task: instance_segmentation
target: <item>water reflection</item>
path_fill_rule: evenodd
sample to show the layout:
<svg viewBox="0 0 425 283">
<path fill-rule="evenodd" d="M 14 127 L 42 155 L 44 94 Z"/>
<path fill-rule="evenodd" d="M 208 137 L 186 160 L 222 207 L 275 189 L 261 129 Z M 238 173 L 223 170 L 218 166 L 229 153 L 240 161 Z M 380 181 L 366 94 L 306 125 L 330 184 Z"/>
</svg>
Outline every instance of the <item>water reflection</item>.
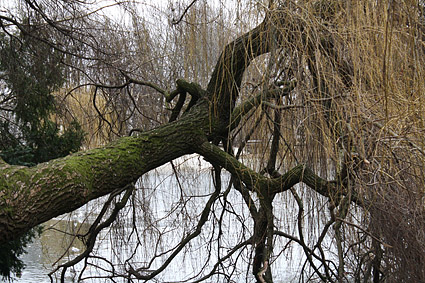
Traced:
<svg viewBox="0 0 425 283">
<path fill-rule="evenodd" d="M 196 226 L 197 220 L 210 194 L 214 190 L 209 166 L 202 159 L 194 158 L 187 165 L 183 162 L 174 166 L 180 171 L 177 178 L 170 166 L 160 168 L 144 176 L 138 184 L 138 190 L 134 193 L 136 214 L 128 204 L 121 212 L 117 223 L 99 235 L 97 245 L 93 251 L 95 255 L 106 258 L 116 266 L 115 272 L 125 272 L 126 259 L 131 258 L 131 263 L 138 267 L 144 266 L 155 253 L 153 246 L 159 249 L 156 254 L 173 247 Z M 16 282 L 50 282 L 47 274 L 59 264 L 67 262 L 84 251 L 84 244 L 72 235 L 85 233 L 101 208 L 104 199 L 94 201 L 72 213 L 44 224 L 45 230 L 42 234 L 28 249 L 28 253 L 22 258 L 27 266 L 22 275 Z M 210 270 L 217 259 L 218 251 L 214 240 L 219 233 L 214 219 L 210 219 L 203 228 L 202 233 L 189 244 L 187 251 L 183 251 L 157 279 L 161 282 L 183 280 L 195 275 L 204 267 Z M 228 197 L 233 213 L 223 214 L 221 230 L 221 256 L 236 244 L 245 240 L 252 234 L 252 220 L 241 196 L 236 191 L 231 191 Z M 276 244 L 276 255 L 272 270 L 275 282 L 298 282 L 300 269 L 304 260 L 302 249 L 296 245 L 289 245 L 287 240 L 280 239 Z M 281 195 L 276 201 L 276 228 L 295 235 L 296 207 L 293 200 Z M 227 268 L 236 270 L 231 277 L 237 282 L 251 282 L 253 278 L 247 269 L 251 254 L 250 248 L 231 259 Z M 84 276 L 107 274 L 110 267 L 106 261 L 98 259 L 91 259 L 92 265 L 88 266 Z M 305 227 L 319 227 L 323 223 L 316 223 L 318 218 L 312 207 L 306 210 L 316 216 L 305 218 Z M 129 236 L 134 223 L 138 226 L 137 239 Z M 165 257 L 160 257 L 150 268 L 158 268 Z M 74 282 L 74 275 L 71 271 L 67 273 L 66 282 Z M 216 215 L 221 215 L 223 208 L 218 204 L 214 207 Z M 97 279 L 84 282 L 109 282 L 111 281 Z M 134 252 L 138 240 L 142 243 Z M 158 240 L 158 233 L 161 233 L 162 240 Z M 222 176 L 225 184 L 228 177 Z M 314 205 L 319 205 L 317 198 Z M 209 257 L 211 263 L 206 263 Z M 208 246 L 211 239 L 213 244 Z"/>
<path fill-rule="evenodd" d="M 78 233 L 82 234 L 88 231 L 89 225 L 86 223 L 80 223 L 79 221 L 67 219 L 53 219 L 43 224 L 43 233 L 30 244 L 27 249 L 27 253 L 22 258 L 26 266 L 20 278 L 14 278 L 16 282 L 50 282 L 48 274 L 52 269 L 53 264 L 56 262 L 61 264 L 74 257 L 84 250 L 84 245 L 81 240 L 72 236 Z M 69 277 L 67 282 L 73 282 Z"/>
</svg>

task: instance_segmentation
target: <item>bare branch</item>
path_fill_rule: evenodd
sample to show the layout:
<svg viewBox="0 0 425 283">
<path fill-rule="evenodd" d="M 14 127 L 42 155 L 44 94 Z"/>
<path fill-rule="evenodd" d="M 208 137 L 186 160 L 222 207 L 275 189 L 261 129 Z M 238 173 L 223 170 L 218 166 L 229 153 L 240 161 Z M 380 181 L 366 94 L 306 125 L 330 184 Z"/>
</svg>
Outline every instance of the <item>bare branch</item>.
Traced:
<svg viewBox="0 0 425 283">
<path fill-rule="evenodd" d="M 197 2 L 197 0 L 193 0 L 185 9 L 181 15 L 179 19 L 173 19 L 172 24 L 175 25 L 179 24 L 182 20 L 183 18 L 191 7 Z"/>
</svg>

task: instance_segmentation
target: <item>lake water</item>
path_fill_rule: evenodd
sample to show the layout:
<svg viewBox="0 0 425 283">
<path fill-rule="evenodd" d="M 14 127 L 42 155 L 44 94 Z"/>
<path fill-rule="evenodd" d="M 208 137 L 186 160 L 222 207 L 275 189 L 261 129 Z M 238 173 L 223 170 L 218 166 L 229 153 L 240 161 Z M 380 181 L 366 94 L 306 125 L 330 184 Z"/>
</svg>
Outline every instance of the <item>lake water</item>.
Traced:
<svg viewBox="0 0 425 283">
<path fill-rule="evenodd" d="M 213 189 L 210 166 L 198 156 L 193 155 L 174 161 L 177 171 L 177 177 L 169 164 L 145 175 L 137 185 L 138 189 L 134 194 L 132 205 L 127 205 L 120 215 L 117 223 L 100 234 L 94 254 L 116 264 L 116 272 L 123 272 L 128 263 L 125 259 L 132 258 L 131 263 L 138 267 L 145 265 L 156 249 L 156 254 L 166 251 L 175 245 L 195 227 L 200 214 Z M 205 225 L 201 234 L 189 244 L 187 249 L 182 251 L 161 275 L 157 276 L 157 282 L 165 282 L 185 280 L 195 276 L 205 265 L 207 271 L 211 269 L 219 253 L 222 257 L 228 248 L 251 236 L 253 223 L 250 218 L 248 210 L 239 194 L 232 190 L 227 197 L 228 203 L 222 199 L 214 205 L 215 213 Z M 71 236 L 66 236 L 64 232 L 70 234 L 87 231 L 90 223 L 94 220 L 95 213 L 100 211 L 104 199 L 94 201 L 74 212 L 49 221 L 43 225 L 46 230 L 28 248 L 28 253 L 22 257 L 27 266 L 20 277 L 14 282 L 51 282 L 47 275 L 54 267 L 75 257 L 85 249 L 83 243 Z M 275 282 L 298 282 L 300 271 L 305 260 L 302 249 L 282 238 L 276 238 L 275 249 L 275 262 L 271 265 Z M 295 224 L 297 212 L 293 199 L 289 194 L 277 197 L 275 207 L 276 225 L 278 229 L 297 236 Z M 223 271 L 232 272 L 233 282 L 252 282 L 254 279 L 248 266 L 251 250 L 249 246 L 245 250 L 232 256 L 230 261 L 222 266 Z M 312 239 L 316 238 L 322 223 L 318 222 L 316 213 L 321 213 L 318 208 L 323 208 L 324 202 L 320 204 L 320 199 L 315 198 L 299 188 L 306 202 L 305 226 L 312 231 L 305 236 Z M 90 279 L 91 275 L 108 275 L 109 265 L 104 259 L 92 259 L 91 264 L 86 267 L 82 278 L 86 278 L 85 282 L 112 282 L 108 279 Z M 79 264 L 76 271 L 68 271 L 67 282 L 75 282 L 83 264 Z M 329 257 L 332 258 L 335 250 L 331 239 L 327 239 Z M 158 268 L 168 253 L 152 263 L 152 268 Z M 221 279 L 213 278 L 204 282 L 226 282 Z M 223 189 L 226 189 L 228 176 L 224 174 Z M 132 232 L 133 222 L 138 228 L 137 233 Z M 220 216 L 222 225 L 219 231 L 217 221 Z M 137 247 L 134 254 L 134 247 L 141 242 L 145 245 Z M 221 236 L 219 242 L 217 238 L 219 232 Z M 212 246 L 208 244 L 213 237 Z M 225 208 L 229 213 L 222 213 Z M 209 258 L 212 263 L 207 263 Z"/>
</svg>

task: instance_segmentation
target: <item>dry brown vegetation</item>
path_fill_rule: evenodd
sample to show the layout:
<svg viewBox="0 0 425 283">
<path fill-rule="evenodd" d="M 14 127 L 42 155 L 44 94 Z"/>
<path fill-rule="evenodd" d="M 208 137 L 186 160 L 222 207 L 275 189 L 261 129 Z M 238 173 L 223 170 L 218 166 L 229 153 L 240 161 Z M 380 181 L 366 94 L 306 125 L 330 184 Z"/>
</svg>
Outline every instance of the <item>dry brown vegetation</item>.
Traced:
<svg viewBox="0 0 425 283">
<path fill-rule="evenodd" d="M 98 40 L 97 54 L 90 54 L 95 60 L 68 62 L 70 75 L 69 86 L 60 96 L 66 100 L 61 106 L 64 113 L 87 121 L 88 147 L 126 135 L 151 129 L 172 120 L 188 117 L 200 103 L 193 94 L 208 93 L 210 115 L 230 127 L 209 139 L 212 144 L 224 146 L 225 156 L 209 151 L 203 146 L 193 150 L 212 162 L 215 191 L 194 194 L 179 181 L 183 174 L 172 164 L 179 189 L 169 196 L 176 200 L 165 214 L 175 230 L 164 232 L 157 228 L 163 219 L 151 219 L 148 201 L 142 188 L 124 197 L 133 222 L 117 218 L 114 245 L 133 243 L 135 255 L 148 237 L 155 247 L 144 247 L 143 252 L 160 262 L 157 269 L 150 266 L 134 268 L 129 257 L 122 270 L 116 271 L 112 265 L 108 273 L 113 277 L 152 279 L 183 249 L 188 253 L 196 249 L 188 244 L 208 220 L 203 217 L 212 211 L 208 224 L 220 231 L 201 237 L 209 253 L 204 266 L 188 280 L 206 280 L 211 277 L 226 280 L 245 272 L 239 269 L 237 252 L 246 252 L 246 264 L 258 282 L 271 282 L 275 274 L 286 272 L 285 268 L 271 264 L 291 246 L 300 246 L 305 258 L 298 279 L 306 281 L 353 282 L 425 282 L 425 27 L 425 5 L 424 1 L 402 0 L 373 1 L 367 0 L 308 0 L 302 1 L 250 1 L 208 6 L 206 1 L 195 1 L 194 5 L 172 3 L 166 8 L 156 7 L 151 18 L 138 12 L 132 2 L 125 6 L 133 22 L 127 28 L 108 27 Z M 264 20 L 266 28 L 260 35 L 261 40 L 249 38 L 244 44 L 247 66 L 234 63 L 233 51 L 240 39 L 233 45 L 225 45 Z M 255 181 L 283 179 L 301 165 L 305 168 L 297 181 L 305 184 L 279 191 L 256 187 Z M 221 242 L 228 228 L 223 220 L 227 214 L 235 218 L 241 237 L 230 247 Z M 237 191 L 249 216 L 245 219 L 233 210 L 229 192 Z M 171 92 L 178 77 L 198 84 L 192 93 L 189 87 L 179 92 Z M 225 167 L 236 160 L 253 170 L 252 184 L 243 179 L 245 167 Z M 162 247 L 172 235 L 176 233 L 184 239 L 176 245 Z M 202 199 L 203 209 L 196 210 L 196 218 L 185 210 Z M 232 178 L 221 185 L 222 167 L 232 172 Z M 167 13 L 168 23 L 150 21 Z M 128 235 L 119 223 L 134 226 Z M 332 244 L 334 255 L 329 257 L 327 238 Z M 76 262 L 60 266 L 65 271 Z M 111 206 L 113 193 L 104 208 Z M 317 178 L 309 179 L 311 170 Z M 234 70 L 228 66 L 241 68 L 240 72 Z M 248 111 L 239 111 L 244 104 Z M 230 83 L 226 72 L 232 73 Z M 214 81 L 215 75 L 224 81 Z M 91 257 L 89 252 L 80 259 Z"/>
</svg>

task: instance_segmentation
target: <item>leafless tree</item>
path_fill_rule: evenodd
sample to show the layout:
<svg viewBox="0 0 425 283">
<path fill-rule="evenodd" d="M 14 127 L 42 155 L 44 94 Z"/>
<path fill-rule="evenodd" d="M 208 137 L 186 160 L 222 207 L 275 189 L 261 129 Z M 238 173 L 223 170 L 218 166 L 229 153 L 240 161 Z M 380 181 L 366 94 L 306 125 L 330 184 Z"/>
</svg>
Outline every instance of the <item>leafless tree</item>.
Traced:
<svg viewBox="0 0 425 283">
<path fill-rule="evenodd" d="M 92 200 L 102 197 L 103 206 L 85 231 L 73 235 L 85 242 L 85 251 L 52 271 L 51 277 L 64 281 L 70 268 L 83 264 L 77 276 L 80 280 L 92 278 L 87 269 L 96 268 L 98 276 L 113 280 L 172 280 L 198 282 L 207 280 L 272 282 L 274 277 L 289 270 L 275 264 L 293 248 L 303 254 L 298 281 L 361 282 L 425 281 L 424 134 L 424 9 L 421 1 L 259 1 L 237 2 L 232 14 L 225 14 L 227 6 L 218 1 L 216 9 L 201 1 L 189 1 L 151 9 L 152 18 L 139 14 L 138 6 L 131 2 L 116 4 L 130 14 L 127 26 L 101 21 L 100 10 L 82 1 L 56 1 L 58 7 L 27 0 L 28 15 L 39 17 L 52 34 L 37 37 L 41 44 L 48 44 L 64 54 L 64 64 L 70 67 L 68 97 L 80 87 L 86 87 L 100 120 L 116 136 L 110 144 L 29 168 L 0 163 L 0 242 L 5 242 L 50 219 L 75 210 Z M 118 254 L 128 247 L 125 258 L 100 256 L 95 249 L 100 233 L 106 229 L 113 231 L 113 250 Z M 4 36 L 13 36 L 13 28 L 30 35 L 31 22 L 2 12 L 0 22 Z M 186 256 L 195 258 L 196 267 L 180 278 L 165 275 L 172 264 Z M 173 173 L 172 182 L 164 189 L 143 179 L 145 173 L 165 177 L 160 168 L 165 163 Z M 199 170 L 180 161 L 193 153 L 198 154 Z M 168 23 L 147 24 L 156 15 L 152 11 L 164 11 Z M 210 163 L 210 171 L 204 172 L 203 159 Z M 188 181 L 187 174 L 197 177 Z"/>
</svg>

